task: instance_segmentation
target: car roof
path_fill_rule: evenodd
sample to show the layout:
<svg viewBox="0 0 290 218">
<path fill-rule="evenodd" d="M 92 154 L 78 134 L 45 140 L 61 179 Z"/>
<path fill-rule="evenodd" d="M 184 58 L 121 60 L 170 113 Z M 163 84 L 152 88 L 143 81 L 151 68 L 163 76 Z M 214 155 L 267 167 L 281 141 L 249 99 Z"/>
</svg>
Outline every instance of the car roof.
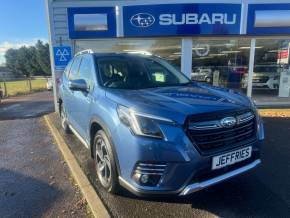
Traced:
<svg viewBox="0 0 290 218">
<path fill-rule="evenodd" d="M 151 53 L 144 51 L 145 52 L 140 51 L 140 52 L 136 50 L 137 51 L 131 52 L 110 52 L 100 53 L 94 52 L 94 51 L 90 49 L 88 49 L 80 51 L 75 54 L 75 57 L 87 55 L 92 55 L 97 58 L 104 57 L 134 57 L 139 58 L 137 57 L 144 58 L 160 58 L 159 56 L 153 55 Z"/>
</svg>

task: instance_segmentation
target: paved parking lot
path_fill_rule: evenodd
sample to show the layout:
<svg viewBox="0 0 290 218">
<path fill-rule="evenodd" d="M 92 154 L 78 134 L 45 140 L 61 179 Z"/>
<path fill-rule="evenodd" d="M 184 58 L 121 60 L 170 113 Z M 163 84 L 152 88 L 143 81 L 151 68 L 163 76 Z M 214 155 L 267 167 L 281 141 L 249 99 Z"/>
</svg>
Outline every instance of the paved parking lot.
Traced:
<svg viewBox="0 0 290 218">
<path fill-rule="evenodd" d="M 75 155 L 79 163 L 90 180 L 95 186 L 98 193 L 113 217 L 243 217 L 290 217 L 290 211 L 290 122 L 290 118 L 273 118 L 269 117 L 264 119 L 266 128 L 266 139 L 262 156 L 263 164 L 258 168 L 246 174 L 184 198 L 173 196 L 158 198 L 138 198 L 124 191 L 117 197 L 104 192 L 93 175 L 94 165 L 91 160 L 88 152 L 75 136 L 71 135 L 65 136 L 61 133 Z M 39 116 L 53 110 L 51 94 L 47 93 L 42 93 L 22 98 L 18 96 L 17 101 L 8 100 L 7 104 L 0 105 L 0 143 L 0 154 L 5 154 L 0 157 L 0 217 L 87 217 L 81 197 L 70 181 L 70 175 L 49 135 L 47 129 L 40 121 Z M 50 114 L 50 118 L 56 127 L 60 129 L 59 119 L 56 114 Z M 8 106 L 10 113 L 5 112 Z M 79 204 L 83 206 L 78 209 Z"/>
<path fill-rule="evenodd" d="M 0 105 L 0 120 L 5 120 L 26 119 L 36 117 L 38 117 L 45 114 L 50 113 L 54 111 L 53 98 L 52 92 L 46 92 L 48 91 L 44 92 L 39 92 L 28 95 L 19 96 L 13 97 L 6 99 L 4 99 Z"/>
<path fill-rule="evenodd" d="M 89 216 L 86 206 L 86 202 L 83 198 L 78 187 L 75 185 L 68 168 L 57 148 L 45 125 L 40 116 L 45 113 L 49 113 L 53 111 L 52 95 L 48 92 L 43 92 L 25 96 L 8 99 L 0 104 L 0 217 L 3 218 L 9 217 L 13 218 L 50 217 L 75 217 L 80 218 Z"/>
<path fill-rule="evenodd" d="M 213 217 L 217 216 L 222 217 L 290 217 L 290 143 L 289 139 L 290 125 L 290 118 L 265 118 L 266 136 L 262 157 L 263 164 L 253 171 L 230 180 L 226 182 L 183 198 L 172 196 L 160 198 L 138 198 L 125 191 L 120 196 L 115 196 L 105 193 L 93 176 L 94 165 L 89 156 L 88 152 L 75 136 L 71 135 L 63 135 L 79 162 L 81 166 L 97 190 L 113 217 Z M 55 126 L 60 129 L 57 114 L 51 114 L 50 119 L 54 121 Z"/>
</svg>

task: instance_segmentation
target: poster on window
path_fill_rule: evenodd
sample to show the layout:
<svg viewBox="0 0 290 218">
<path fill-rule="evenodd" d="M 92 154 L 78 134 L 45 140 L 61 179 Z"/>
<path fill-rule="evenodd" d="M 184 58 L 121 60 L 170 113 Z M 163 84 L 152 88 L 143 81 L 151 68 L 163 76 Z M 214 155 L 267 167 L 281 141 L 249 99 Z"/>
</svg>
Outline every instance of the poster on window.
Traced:
<svg viewBox="0 0 290 218">
<path fill-rule="evenodd" d="M 278 49 L 277 56 L 277 64 L 288 64 L 289 62 L 289 48 L 290 44 L 289 41 L 284 41 L 283 43 L 282 41 L 280 48 Z"/>
</svg>

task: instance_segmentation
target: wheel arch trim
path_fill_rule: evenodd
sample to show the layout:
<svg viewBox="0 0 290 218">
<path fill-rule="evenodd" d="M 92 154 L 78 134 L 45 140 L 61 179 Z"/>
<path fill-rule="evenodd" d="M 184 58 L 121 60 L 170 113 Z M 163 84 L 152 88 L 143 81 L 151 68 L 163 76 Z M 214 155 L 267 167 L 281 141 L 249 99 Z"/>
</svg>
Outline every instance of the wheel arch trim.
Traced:
<svg viewBox="0 0 290 218">
<path fill-rule="evenodd" d="M 93 156 L 93 136 L 91 134 L 91 130 L 92 126 L 94 123 L 98 124 L 107 135 L 110 143 L 111 143 L 112 147 L 112 150 L 114 157 L 117 170 L 119 177 L 121 174 L 121 173 L 118 156 L 117 154 L 115 145 L 113 140 L 112 137 L 111 131 L 109 129 L 105 124 L 105 122 L 101 119 L 95 116 L 91 119 L 89 128 L 89 132 L 90 150 L 92 158 Z"/>
</svg>

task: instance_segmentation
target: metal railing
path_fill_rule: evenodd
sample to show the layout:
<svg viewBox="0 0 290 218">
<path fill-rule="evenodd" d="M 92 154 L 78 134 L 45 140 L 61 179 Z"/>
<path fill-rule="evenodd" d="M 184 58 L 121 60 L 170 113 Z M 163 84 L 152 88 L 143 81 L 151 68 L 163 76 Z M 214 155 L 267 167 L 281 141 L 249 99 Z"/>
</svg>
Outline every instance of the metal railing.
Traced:
<svg viewBox="0 0 290 218">
<path fill-rule="evenodd" d="M 51 78 L 47 77 L 32 77 L 30 78 L 17 78 L 6 80 L 0 78 L 0 98 L 4 99 L 3 98 L 11 96 L 16 96 L 18 95 L 32 93 L 32 92 L 46 90 L 47 88 L 47 81 Z"/>
</svg>

